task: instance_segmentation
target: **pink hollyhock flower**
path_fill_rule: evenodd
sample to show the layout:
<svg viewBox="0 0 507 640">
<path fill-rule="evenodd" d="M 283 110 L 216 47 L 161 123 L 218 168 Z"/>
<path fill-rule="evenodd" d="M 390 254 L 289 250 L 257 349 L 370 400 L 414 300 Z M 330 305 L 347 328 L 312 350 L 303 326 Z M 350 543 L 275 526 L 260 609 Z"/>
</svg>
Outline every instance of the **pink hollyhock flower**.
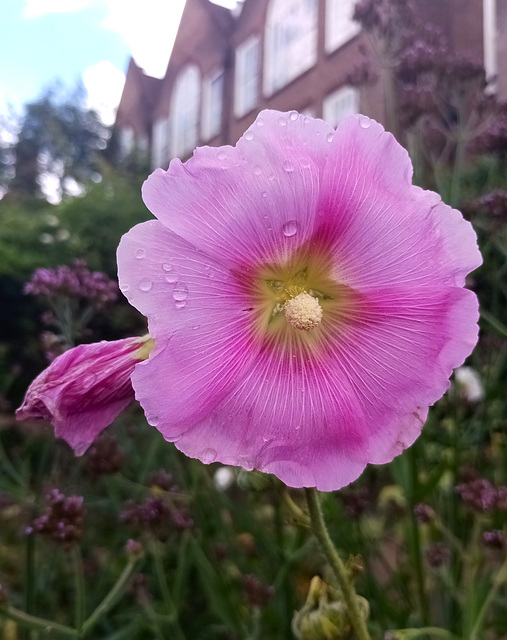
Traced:
<svg viewBox="0 0 507 640">
<path fill-rule="evenodd" d="M 82 455 L 101 431 L 109 425 L 126 407 L 134 398 L 130 377 L 137 363 L 147 358 L 153 346 L 153 342 L 149 336 L 138 338 L 131 338 L 115 341 L 81 345 L 67 351 L 58 357 L 36 378 L 27 391 L 23 404 L 16 412 L 17 420 L 42 419 L 51 422 L 55 429 L 55 435 L 63 439 L 73 448 L 76 455 Z"/>
<path fill-rule="evenodd" d="M 188 162 L 172 161 L 168 171 L 157 169 L 144 185 L 144 201 L 158 219 L 140 224 L 123 237 L 118 252 L 120 287 L 133 305 L 146 315 L 156 346 L 148 361 L 137 366 L 131 381 L 149 422 L 186 454 L 208 463 L 215 461 L 274 474 L 291 487 L 315 486 L 322 490 L 334 490 L 354 480 L 368 463 L 387 463 L 418 437 L 430 406 L 448 389 L 451 371 L 463 362 L 477 341 L 478 304 L 475 294 L 464 288 L 465 274 L 482 264 L 474 232 L 459 212 L 443 204 L 438 195 L 411 185 L 412 168 L 407 152 L 377 123 L 361 115 L 343 120 L 336 132 L 324 122 L 297 114 L 263 111 L 235 147 L 199 148 Z"/>
</svg>

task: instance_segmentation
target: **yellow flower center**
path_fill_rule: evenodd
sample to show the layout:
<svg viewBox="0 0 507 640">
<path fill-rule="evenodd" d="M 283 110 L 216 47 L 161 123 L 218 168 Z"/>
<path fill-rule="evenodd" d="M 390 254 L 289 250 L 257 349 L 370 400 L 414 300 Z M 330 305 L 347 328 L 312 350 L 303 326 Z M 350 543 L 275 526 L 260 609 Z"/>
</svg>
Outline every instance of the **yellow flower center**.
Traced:
<svg viewBox="0 0 507 640">
<path fill-rule="evenodd" d="M 289 355 L 325 350 L 344 322 L 348 322 L 355 314 L 360 304 L 357 294 L 348 287 L 340 283 L 333 267 L 332 255 L 324 248 L 320 248 L 310 241 L 297 249 L 283 261 L 261 264 L 243 274 L 246 289 L 252 301 L 253 321 L 252 329 L 257 337 Z"/>
<path fill-rule="evenodd" d="M 303 291 L 295 297 L 291 298 L 284 303 L 284 311 L 287 321 L 295 328 L 299 330 L 309 331 L 319 325 L 322 319 L 323 311 L 317 298 Z"/>
</svg>

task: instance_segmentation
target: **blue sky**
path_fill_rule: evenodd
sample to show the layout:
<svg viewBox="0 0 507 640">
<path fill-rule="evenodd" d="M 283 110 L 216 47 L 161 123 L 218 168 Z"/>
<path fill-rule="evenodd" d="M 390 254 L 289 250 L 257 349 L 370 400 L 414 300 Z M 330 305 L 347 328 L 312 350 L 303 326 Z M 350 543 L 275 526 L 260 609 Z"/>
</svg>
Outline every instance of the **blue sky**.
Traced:
<svg viewBox="0 0 507 640">
<path fill-rule="evenodd" d="M 60 79 L 70 87 L 84 77 L 92 105 L 102 101 L 106 107 L 118 101 L 124 73 L 130 53 L 149 74 L 162 76 L 185 0 L 78 0 L 2 0 L 0 12 L 0 112 L 4 113 L 9 103 L 18 111 L 23 103 L 37 97 L 45 86 L 55 79 Z"/>
</svg>

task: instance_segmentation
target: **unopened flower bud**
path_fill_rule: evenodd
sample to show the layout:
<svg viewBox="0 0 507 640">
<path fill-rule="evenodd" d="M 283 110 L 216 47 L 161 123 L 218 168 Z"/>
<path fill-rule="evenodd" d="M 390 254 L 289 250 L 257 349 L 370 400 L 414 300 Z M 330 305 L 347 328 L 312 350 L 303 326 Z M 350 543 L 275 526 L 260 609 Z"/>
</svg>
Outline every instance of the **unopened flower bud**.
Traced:
<svg viewBox="0 0 507 640">
<path fill-rule="evenodd" d="M 318 577 L 313 577 L 306 603 L 300 611 L 295 614 L 292 624 L 292 630 L 298 640 L 350 640 L 353 629 L 348 613 L 347 605 L 341 598 L 340 594 L 333 590 Z M 366 619 L 369 614 L 369 606 L 367 601 L 359 595 L 358 600 L 361 615 Z"/>
</svg>

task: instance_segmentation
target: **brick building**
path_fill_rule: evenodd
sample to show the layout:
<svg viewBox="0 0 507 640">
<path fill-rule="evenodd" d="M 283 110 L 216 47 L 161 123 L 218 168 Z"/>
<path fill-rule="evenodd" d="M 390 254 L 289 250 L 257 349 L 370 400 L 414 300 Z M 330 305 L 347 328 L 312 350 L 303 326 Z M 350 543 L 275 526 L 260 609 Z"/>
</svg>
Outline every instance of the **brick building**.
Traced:
<svg viewBox="0 0 507 640">
<path fill-rule="evenodd" d="M 136 146 L 149 150 L 153 167 L 166 167 L 172 157 L 187 158 L 197 145 L 234 144 L 263 108 L 299 111 L 323 118 L 335 126 L 346 115 L 359 111 L 385 123 L 385 113 L 382 76 L 376 82 L 359 88 L 347 84 L 347 75 L 372 47 L 369 40 L 352 18 L 355 0 L 244 0 L 236 10 L 228 10 L 207 0 L 187 0 L 165 77 L 161 80 L 150 79 L 131 60 L 115 125 L 123 149 L 127 152 Z M 507 55 L 507 38 L 497 37 L 497 33 L 507 33 L 507 0 L 416 0 L 420 19 L 432 22 L 443 31 L 455 52 L 471 54 L 483 60 L 488 76 L 497 76 L 496 88 L 500 98 L 507 99 L 507 70 L 498 62 Z"/>
</svg>

